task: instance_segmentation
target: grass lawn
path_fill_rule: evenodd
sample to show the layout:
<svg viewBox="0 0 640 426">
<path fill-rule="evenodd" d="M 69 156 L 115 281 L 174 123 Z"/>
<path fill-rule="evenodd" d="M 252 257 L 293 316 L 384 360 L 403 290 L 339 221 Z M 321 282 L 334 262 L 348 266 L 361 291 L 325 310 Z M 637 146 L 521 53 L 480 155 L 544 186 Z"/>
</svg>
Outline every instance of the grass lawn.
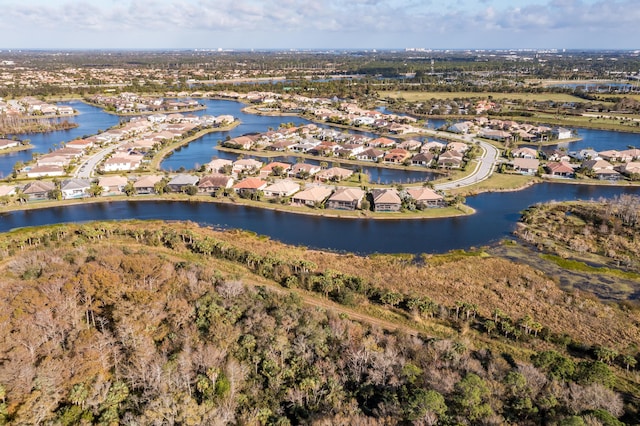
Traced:
<svg viewBox="0 0 640 426">
<path fill-rule="evenodd" d="M 451 190 L 450 193 L 455 195 L 459 194 L 465 196 L 472 195 L 483 192 L 492 191 L 511 191 L 523 188 L 524 187 L 533 183 L 540 182 L 539 178 L 532 176 L 527 176 L 516 174 L 493 173 L 489 178 L 471 186 Z"/>
<path fill-rule="evenodd" d="M 568 102 L 584 102 L 584 100 L 573 95 L 558 93 L 510 93 L 488 92 L 433 92 L 411 91 L 377 91 L 381 99 L 386 97 L 397 98 L 401 97 L 410 102 L 425 101 L 433 99 L 442 100 L 451 100 L 455 98 L 468 99 L 474 98 L 481 99 L 486 99 L 490 96 L 496 100 L 515 100 L 520 101 L 524 100 L 541 101 Z"/>
</svg>

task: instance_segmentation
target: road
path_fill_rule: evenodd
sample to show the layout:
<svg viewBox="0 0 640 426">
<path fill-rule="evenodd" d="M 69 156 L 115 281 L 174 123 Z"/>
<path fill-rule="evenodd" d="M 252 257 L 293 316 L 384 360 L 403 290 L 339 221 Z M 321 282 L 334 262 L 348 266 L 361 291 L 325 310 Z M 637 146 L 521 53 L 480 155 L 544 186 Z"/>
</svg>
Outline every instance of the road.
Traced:
<svg viewBox="0 0 640 426">
<path fill-rule="evenodd" d="M 493 173 L 494 167 L 499 157 L 499 150 L 489 143 L 475 139 L 474 141 L 478 143 L 483 150 L 482 155 L 477 160 L 476 166 L 474 170 L 470 175 L 454 181 L 450 181 L 434 185 L 434 189 L 439 190 L 449 190 L 461 187 L 473 185 L 488 178 Z"/>
<path fill-rule="evenodd" d="M 77 178 L 87 179 L 91 179 L 94 171 L 98 164 L 102 162 L 106 156 L 112 152 L 119 146 L 126 142 L 121 142 L 121 143 L 108 147 L 98 152 L 82 162 L 79 167 L 75 172 L 74 176 Z"/>
</svg>

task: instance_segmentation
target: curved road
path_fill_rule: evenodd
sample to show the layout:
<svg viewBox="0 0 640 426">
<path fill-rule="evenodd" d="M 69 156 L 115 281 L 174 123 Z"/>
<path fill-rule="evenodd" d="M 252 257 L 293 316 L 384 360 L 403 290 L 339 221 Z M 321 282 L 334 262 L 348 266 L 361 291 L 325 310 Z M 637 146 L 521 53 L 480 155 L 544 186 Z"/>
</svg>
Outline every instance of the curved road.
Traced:
<svg viewBox="0 0 640 426">
<path fill-rule="evenodd" d="M 499 150 L 492 145 L 486 142 L 474 139 L 481 147 L 483 149 L 483 153 L 477 160 L 476 166 L 473 172 L 467 176 L 457 180 L 434 185 L 434 189 L 439 190 L 449 190 L 465 186 L 469 186 L 486 179 L 492 174 L 495 165 L 499 157 Z"/>
</svg>

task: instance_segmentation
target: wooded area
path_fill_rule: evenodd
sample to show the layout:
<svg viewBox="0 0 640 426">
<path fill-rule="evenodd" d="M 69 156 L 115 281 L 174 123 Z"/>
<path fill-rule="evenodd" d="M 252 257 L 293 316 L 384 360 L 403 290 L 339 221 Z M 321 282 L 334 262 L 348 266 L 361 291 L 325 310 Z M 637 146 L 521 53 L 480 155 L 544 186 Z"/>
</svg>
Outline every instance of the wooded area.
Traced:
<svg viewBox="0 0 640 426">
<path fill-rule="evenodd" d="M 468 252 L 425 257 L 418 263 L 406 256 L 363 257 L 327 253 L 288 246 L 241 231 L 215 231 L 187 223 L 123 222 L 66 225 L 20 230 L 0 236 L 1 273 L 0 394 L 2 422 L 13 424 L 308 424 L 541 424 L 619 424 L 616 416 L 636 424 L 638 312 L 605 305 L 579 294 L 563 294 L 553 283 L 530 268 Z M 361 322 L 350 320 L 345 310 L 324 309 L 328 298 L 365 313 Z"/>
</svg>

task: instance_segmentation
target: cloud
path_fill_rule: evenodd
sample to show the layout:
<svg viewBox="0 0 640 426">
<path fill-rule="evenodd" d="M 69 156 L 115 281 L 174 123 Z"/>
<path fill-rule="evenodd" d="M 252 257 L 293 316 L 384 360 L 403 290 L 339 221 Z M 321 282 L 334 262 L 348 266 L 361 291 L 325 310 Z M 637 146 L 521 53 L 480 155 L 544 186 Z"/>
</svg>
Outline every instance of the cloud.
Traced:
<svg viewBox="0 0 640 426">
<path fill-rule="evenodd" d="M 64 4 L 51 0 L 45 4 L 19 3 L 15 0 L 4 0 L 0 26 L 17 31 L 37 33 L 42 30 L 63 33 L 81 32 L 94 35 L 133 32 L 151 37 L 159 34 L 165 38 L 172 34 L 241 34 L 245 33 L 264 34 L 265 40 L 293 34 L 358 35 L 378 40 L 387 35 L 390 40 L 406 40 L 405 45 L 416 45 L 415 40 L 428 40 L 432 42 L 466 44 L 457 47 L 477 47 L 486 40 L 530 41 L 553 39 L 554 34 L 583 34 L 603 43 L 602 33 L 628 34 L 629 38 L 638 33 L 636 26 L 640 16 L 635 0 L 523 0 L 511 3 L 482 1 L 473 8 L 464 7 L 464 2 L 459 0 L 448 4 L 445 10 L 439 2 L 412 0 L 259 0 L 114 0 L 98 4 L 85 0 L 67 0 Z"/>
</svg>

